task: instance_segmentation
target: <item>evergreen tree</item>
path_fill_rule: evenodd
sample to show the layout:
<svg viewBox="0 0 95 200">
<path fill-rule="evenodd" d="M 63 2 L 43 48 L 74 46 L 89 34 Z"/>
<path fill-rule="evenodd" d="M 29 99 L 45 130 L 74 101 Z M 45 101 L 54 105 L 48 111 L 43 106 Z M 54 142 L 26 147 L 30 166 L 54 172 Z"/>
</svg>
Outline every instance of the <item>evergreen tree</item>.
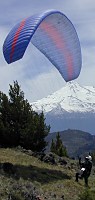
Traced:
<svg viewBox="0 0 95 200">
<path fill-rule="evenodd" d="M 52 139 L 50 150 L 52 152 L 56 152 L 56 146 L 54 140 Z"/>
<path fill-rule="evenodd" d="M 46 145 L 47 147 L 47 141 L 46 143 L 45 137 L 48 135 L 50 128 L 49 126 L 46 126 L 45 121 L 44 115 L 42 112 L 39 116 L 38 113 L 34 112 L 33 113 L 33 114 L 31 122 L 28 125 L 26 130 L 25 128 L 25 131 L 23 135 L 24 140 L 22 140 L 23 143 L 23 145 L 26 149 L 28 146 L 28 148 L 33 150 L 34 151 L 39 152 L 43 150 L 45 150 Z M 25 142 L 23 142 L 24 141 L 25 139 Z"/>
<path fill-rule="evenodd" d="M 7 146 L 9 143 L 9 146 L 11 142 L 10 139 L 11 132 L 10 129 L 10 110 L 8 97 L 2 92 L 0 92 L 0 144 L 4 146 Z"/>
<path fill-rule="evenodd" d="M 25 101 L 24 98 L 24 94 L 22 90 L 21 92 L 21 88 L 16 80 L 15 82 L 14 80 L 14 86 L 10 85 L 9 94 L 9 100 L 8 98 L 5 94 L 1 93 L 0 94 L 0 131 L 2 140 L 1 144 L 5 145 L 6 146 L 14 146 L 21 145 L 27 149 L 30 149 L 34 151 L 39 151 L 44 150 L 47 144 L 45 140 L 45 138 L 48 134 L 50 129 L 50 127 L 45 124 L 45 120 L 43 112 L 40 114 L 32 110 L 32 106 L 29 103 L 27 99 Z"/>
<path fill-rule="evenodd" d="M 31 113 L 31 107 L 26 99 L 25 101 L 24 98 L 24 94 L 22 90 L 21 92 L 21 89 L 17 81 L 15 81 L 13 87 L 11 84 L 10 87 L 9 92 L 9 96 L 10 112 L 11 119 L 10 121 L 11 131 L 14 136 L 15 134 L 15 145 L 19 145 L 22 131 L 25 127 L 28 119 L 29 117 L 29 113 Z"/>
<path fill-rule="evenodd" d="M 56 136 L 56 150 L 57 152 L 60 148 L 61 146 L 62 148 L 62 140 L 61 140 L 59 132 L 58 132 Z"/>
<path fill-rule="evenodd" d="M 62 157 L 63 156 L 68 156 L 67 153 L 66 147 L 64 146 L 60 137 L 59 131 L 56 136 L 56 138 L 55 143 L 52 139 L 51 148 L 50 147 L 51 151 L 58 155 Z"/>
<path fill-rule="evenodd" d="M 45 150 L 46 145 L 47 147 L 47 141 L 46 143 L 45 138 L 48 134 L 50 130 L 50 126 L 48 126 L 46 125 L 43 111 L 42 111 L 40 115 L 39 115 L 37 127 L 37 141 L 38 139 L 36 147 L 37 151 L 41 151 L 42 149 Z"/>
</svg>

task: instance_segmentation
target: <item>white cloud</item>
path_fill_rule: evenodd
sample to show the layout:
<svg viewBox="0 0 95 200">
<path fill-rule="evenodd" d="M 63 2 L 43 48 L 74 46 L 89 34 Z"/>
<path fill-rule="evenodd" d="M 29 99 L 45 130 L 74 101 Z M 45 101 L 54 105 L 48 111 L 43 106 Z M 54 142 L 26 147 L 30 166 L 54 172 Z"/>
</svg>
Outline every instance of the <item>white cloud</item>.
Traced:
<svg viewBox="0 0 95 200">
<path fill-rule="evenodd" d="M 24 0 L 26 1 L 20 0 L 21 1 L 15 0 L 0 0 L 0 25 L 1 23 L 0 30 L 0 90 L 6 92 L 8 91 L 9 85 L 13 83 L 13 80 L 17 80 L 21 84 L 21 88 L 25 91 L 26 98 L 27 98 L 31 101 L 44 97 L 61 87 L 65 84 L 64 80 L 60 76 L 59 74 L 45 57 L 40 53 L 39 53 L 37 49 L 32 46 L 28 48 L 23 59 L 18 62 L 8 65 L 5 61 L 3 56 L 2 49 L 3 43 L 6 36 L 10 30 L 16 23 L 22 19 L 38 12 L 50 9 L 54 9 L 62 11 L 72 22 L 74 25 L 78 34 L 81 46 L 82 52 L 82 69 L 79 77 L 76 81 L 82 84 L 88 85 L 95 84 L 95 0 L 68 0 L 64 1 L 54 0 Z"/>
<path fill-rule="evenodd" d="M 54 67 L 51 71 L 52 72 L 47 73 L 43 73 L 38 76 L 34 79 L 27 80 L 26 85 L 25 87 L 29 88 L 27 89 L 25 88 L 26 93 L 27 93 L 26 97 L 27 96 L 29 91 L 30 89 L 30 94 L 28 98 L 30 102 L 32 102 L 38 99 L 40 99 L 52 93 L 53 92 L 54 92 L 59 89 L 61 88 L 59 87 L 64 87 L 62 86 L 66 83 L 65 82 L 59 73 Z"/>
</svg>

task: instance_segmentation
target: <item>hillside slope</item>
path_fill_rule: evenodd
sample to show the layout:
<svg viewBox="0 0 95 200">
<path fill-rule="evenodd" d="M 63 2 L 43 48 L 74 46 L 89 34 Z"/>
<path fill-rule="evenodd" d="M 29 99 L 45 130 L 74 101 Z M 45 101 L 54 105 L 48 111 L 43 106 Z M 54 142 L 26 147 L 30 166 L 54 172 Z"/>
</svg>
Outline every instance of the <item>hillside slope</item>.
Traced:
<svg viewBox="0 0 95 200">
<path fill-rule="evenodd" d="M 55 200 L 53 199 L 60 200 L 64 199 L 66 200 L 70 199 L 71 200 L 78 200 L 78 198 L 79 194 L 85 191 L 85 187 L 84 182 L 85 181 L 81 180 L 77 184 L 75 181 L 75 174 L 78 167 L 77 162 L 68 158 L 64 158 L 68 164 L 64 165 L 52 165 L 41 161 L 37 158 L 31 155 L 31 151 L 27 151 L 18 149 L 2 149 L 4 148 L 0 149 L 0 166 L 5 163 L 11 163 L 15 170 L 16 170 L 15 173 L 10 172 L 2 170 L 1 166 L 0 173 L 0 200 L 12 199 L 19 200 L 29 200 L 31 199 L 36 200 L 38 199 L 43 200 L 47 199 L 48 200 Z M 89 179 L 89 191 L 94 194 L 95 194 L 95 170 L 94 167 L 90 178 Z M 91 199 L 95 200 L 95 198 Z M 36 197 L 39 196 L 39 198 Z"/>
</svg>

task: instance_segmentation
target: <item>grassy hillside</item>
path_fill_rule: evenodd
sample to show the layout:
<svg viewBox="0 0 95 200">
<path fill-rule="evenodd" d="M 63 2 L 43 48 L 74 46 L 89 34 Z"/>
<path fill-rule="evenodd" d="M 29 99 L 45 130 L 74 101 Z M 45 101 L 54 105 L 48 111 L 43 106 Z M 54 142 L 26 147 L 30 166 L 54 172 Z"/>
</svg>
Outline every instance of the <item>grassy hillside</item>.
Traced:
<svg viewBox="0 0 95 200">
<path fill-rule="evenodd" d="M 1 148 L 0 151 L 0 200 L 10 200 L 8 199 L 15 200 L 36 200 L 38 199 L 43 200 L 47 199 L 48 200 L 63 200 L 61 199 L 68 200 L 78 200 L 79 198 L 79 194 L 80 194 L 86 190 L 88 190 L 86 188 L 83 180 L 80 180 L 79 183 L 75 182 L 75 174 L 78 167 L 78 165 L 77 161 L 69 159 L 70 158 L 63 158 L 67 161 L 67 165 L 52 165 L 41 161 L 37 158 L 32 156 L 30 152 L 22 152 L 21 150 L 17 149 L 7 149 Z M 88 191 L 92 193 L 93 193 L 93 200 L 95 200 L 95 169 L 94 166 L 91 175 L 89 179 L 89 186 Z M 12 169 L 8 171 L 9 170 L 5 170 L 1 167 L 5 164 L 3 163 L 11 163 L 12 165 Z M 36 197 L 39 196 L 39 198 Z"/>
</svg>

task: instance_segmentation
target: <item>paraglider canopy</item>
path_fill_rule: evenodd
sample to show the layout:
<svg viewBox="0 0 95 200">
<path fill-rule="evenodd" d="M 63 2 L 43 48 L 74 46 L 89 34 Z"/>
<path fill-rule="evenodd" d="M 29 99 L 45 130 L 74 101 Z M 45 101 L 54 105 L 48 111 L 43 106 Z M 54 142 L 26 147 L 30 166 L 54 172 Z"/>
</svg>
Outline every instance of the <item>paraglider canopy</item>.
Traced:
<svg viewBox="0 0 95 200">
<path fill-rule="evenodd" d="M 30 41 L 31 41 L 33 45 L 37 47 L 50 61 L 59 71 L 62 76 L 65 80 L 65 81 L 69 81 L 74 79 L 78 77 L 80 73 L 82 61 L 81 60 L 81 51 L 80 44 L 77 33 L 72 23 L 62 12 L 54 10 L 50 10 L 52 11 L 47 11 L 41 14 L 34 15 L 23 20 L 14 27 L 13 28 L 8 35 L 5 40 L 3 47 L 3 52 L 5 59 L 7 62 L 9 64 L 18 60 L 22 58 Z"/>
</svg>

